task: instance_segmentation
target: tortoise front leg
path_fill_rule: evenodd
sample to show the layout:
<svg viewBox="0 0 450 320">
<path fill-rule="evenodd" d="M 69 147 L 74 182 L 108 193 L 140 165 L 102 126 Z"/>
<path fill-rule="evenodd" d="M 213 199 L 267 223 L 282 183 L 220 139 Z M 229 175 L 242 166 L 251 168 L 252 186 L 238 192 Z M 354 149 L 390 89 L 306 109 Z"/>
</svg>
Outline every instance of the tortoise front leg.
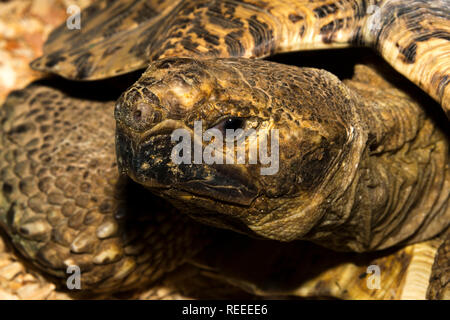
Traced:
<svg viewBox="0 0 450 320">
<path fill-rule="evenodd" d="M 200 242 L 204 242 L 200 227 L 175 211 L 170 205 L 150 194 L 127 178 L 119 176 L 115 161 L 114 136 L 113 101 L 102 102 L 75 98 L 57 89 L 33 83 L 23 90 L 12 93 L 0 110 L 0 225 L 11 238 L 18 250 L 38 268 L 65 281 L 73 273 L 66 273 L 69 266 L 79 266 L 81 273 L 81 288 L 93 291 L 111 291 L 128 289 L 146 284 L 157 279 L 166 272 L 174 269 L 198 251 Z"/>
</svg>

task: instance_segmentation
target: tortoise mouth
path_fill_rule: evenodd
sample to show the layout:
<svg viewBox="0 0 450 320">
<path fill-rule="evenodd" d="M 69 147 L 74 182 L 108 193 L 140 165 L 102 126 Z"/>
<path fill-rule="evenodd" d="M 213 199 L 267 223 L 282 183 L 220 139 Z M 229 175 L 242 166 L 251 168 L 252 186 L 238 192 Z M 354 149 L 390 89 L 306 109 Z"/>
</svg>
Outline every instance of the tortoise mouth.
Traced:
<svg viewBox="0 0 450 320">
<path fill-rule="evenodd" d="M 255 232 L 250 228 L 242 217 L 248 207 L 241 204 L 218 200 L 207 196 L 199 195 L 184 190 L 168 188 L 170 189 L 150 189 L 151 192 L 160 197 L 165 199 L 181 212 L 189 216 L 193 219 L 201 223 L 217 228 L 229 230 L 255 238 L 264 239 L 264 237 Z"/>
<path fill-rule="evenodd" d="M 169 189 L 181 191 L 206 199 L 242 206 L 249 206 L 258 195 L 258 189 L 242 167 L 233 165 L 201 164 L 177 164 L 172 161 L 171 156 L 175 143 L 171 141 L 170 134 L 164 133 L 146 137 L 145 141 L 136 143 L 126 132 L 118 128 L 116 132 L 116 150 L 119 169 L 122 174 L 128 175 L 131 179 L 156 193 Z"/>
</svg>

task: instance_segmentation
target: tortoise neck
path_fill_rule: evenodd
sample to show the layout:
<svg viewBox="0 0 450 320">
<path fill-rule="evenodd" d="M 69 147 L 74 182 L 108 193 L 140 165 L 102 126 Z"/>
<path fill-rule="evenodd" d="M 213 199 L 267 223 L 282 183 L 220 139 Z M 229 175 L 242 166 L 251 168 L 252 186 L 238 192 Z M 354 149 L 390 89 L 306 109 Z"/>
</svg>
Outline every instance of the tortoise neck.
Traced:
<svg viewBox="0 0 450 320">
<path fill-rule="evenodd" d="M 362 146 L 353 153 L 350 159 L 359 158 L 350 183 L 342 194 L 330 193 L 321 223 L 308 234 L 307 238 L 327 247 L 332 247 L 337 250 L 348 250 L 360 252 L 385 249 L 396 245 L 409 244 L 432 238 L 447 228 L 450 220 L 450 185 L 449 142 L 446 136 L 427 115 L 424 111 L 428 106 L 388 82 L 373 69 L 366 66 L 357 66 L 354 79 L 345 82 L 353 93 L 355 103 L 351 111 L 356 117 L 355 130 L 356 134 L 362 137 Z"/>
<path fill-rule="evenodd" d="M 382 78 L 378 78 L 365 69 L 367 77 L 372 77 L 371 81 L 365 83 L 358 80 L 358 76 L 347 83 L 362 97 L 358 112 L 367 130 L 367 142 L 355 180 L 354 203 L 349 217 L 354 217 L 353 222 L 360 225 L 361 242 L 365 244 L 365 250 L 383 249 L 400 244 L 422 241 L 433 237 L 447 228 L 450 220 L 450 207 L 448 206 L 450 195 L 449 143 L 446 136 L 427 115 L 424 111 L 426 107 L 405 92 L 393 86 Z"/>
</svg>

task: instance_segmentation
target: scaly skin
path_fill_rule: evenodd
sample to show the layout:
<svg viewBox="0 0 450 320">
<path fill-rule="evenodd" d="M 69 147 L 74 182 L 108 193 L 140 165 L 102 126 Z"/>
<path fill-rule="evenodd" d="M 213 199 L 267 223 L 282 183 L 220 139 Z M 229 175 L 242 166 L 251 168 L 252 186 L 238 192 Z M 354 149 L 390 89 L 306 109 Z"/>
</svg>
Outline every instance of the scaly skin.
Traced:
<svg viewBox="0 0 450 320">
<path fill-rule="evenodd" d="M 32 85 L 25 89 L 11 94 L 0 110 L 0 226 L 5 230 L 21 253 L 40 269 L 65 281 L 72 273 L 66 273 L 68 265 L 77 265 L 81 268 L 82 289 L 96 291 L 122 290 L 145 286 L 181 264 L 196 253 L 208 241 L 202 234 L 202 229 L 179 214 L 168 204 L 153 197 L 125 177 L 119 177 L 114 150 L 114 134 L 113 101 L 105 102 L 74 98 L 62 90 L 45 83 Z M 149 208 L 140 204 L 143 199 L 153 202 Z"/>
<path fill-rule="evenodd" d="M 183 58 L 172 58 L 153 63 L 139 80 L 123 94 L 116 105 L 117 135 L 116 142 L 119 168 L 133 179 L 171 202 L 177 207 L 202 222 L 255 236 L 283 241 L 302 239 L 312 240 L 332 249 L 362 252 L 382 249 L 401 244 L 408 244 L 432 238 L 447 228 L 450 222 L 450 208 L 449 204 L 450 182 L 448 140 L 415 100 L 391 85 L 369 68 L 358 66 L 355 78 L 346 85 L 324 70 L 293 67 L 261 60 L 233 59 L 198 60 Z M 178 142 L 171 142 L 170 135 L 175 129 L 184 128 L 193 132 L 194 120 L 203 120 L 203 129 L 216 128 L 225 132 L 221 124 L 229 118 L 243 118 L 242 129 L 254 127 L 259 138 L 270 129 L 279 129 L 279 171 L 272 175 L 260 175 L 260 164 L 174 164 L 171 159 L 171 151 Z"/>
<path fill-rule="evenodd" d="M 354 80 L 344 85 L 331 75 L 317 70 L 302 70 L 245 60 L 227 62 L 235 65 L 235 69 L 222 68 L 223 61 L 205 62 L 214 72 L 202 69 L 202 63 L 195 64 L 181 79 L 165 74 L 182 60 L 174 59 L 163 69 L 163 62 L 157 62 L 125 96 L 127 104 L 121 104 L 117 113 L 121 128 L 118 147 L 122 170 L 201 221 L 261 237 L 289 240 L 301 238 L 309 239 L 339 250 L 368 251 L 431 238 L 447 228 L 449 219 L 448 198 L 448 140 L 421 109 L 429 107 L 400 92 L 369 70 L 358 72 Z M 15 244 L 33 263 L 51 274 L 64 278 L 67 265 L 75 263 L 82 267 L 86 288 L 100 291 L 132 288 L 155 280 L 193 255 L 199 226 L 179 216 L 165 202 L 157 206 L 134 184 L 127 182 L 123 190 L 114 166 L 112 118 L 105 116 L 112 104 L 78 98 L 38 84 L 11 96 L 2 112 L 0 164 L 0 222 Z M 279 52 L 359 46 L 373 47 L 396 69 L 437 100 L 449 116 L 449 0 L 371 0 L 183 1 L 97 1 L 82 13 L 83 32 L 68 30 L 64 24 L 52 34 L 44 49 L 45 55 L 33 63 L 33 68 L 53 72 L 72 79 L 100 79 L 147 67 L 149 62 L 168 57 L 210 58 L 221 57 L 261 58 Z M 202 167 L 189 170 L 171 167 L 169 180 L 130 165 L 129 159 L 139 153 L 143 131 L 164 119 L 175 119 L 166 128 L 187 127 L 196 117 L 213 121 L 229 112 L 257 116 L 270 126 L 282 127 L 282 169 L 276 178 L 255 176 L 257 168 L 233 167 L 223 169 Z M 430 296 L 445 297 L 445 258 L 437 257 L 434 279 L 441 279 L 430 290 Z M 168 146 L 157 138 L 149 152 L 167 163 Z M 214 192 L 204 184 L 188 185 L 196 173 L 200 178 L 211 177 L 221 186 Z M 210 105 L 198 99 L 199 113 L 192 112 L 192 99 L 219 97 Z M 152 95 L 154 75 L 167 81 Z M 44 115 L 42 110 L 52 112 L 63 103 L 72 108 Z M 147 155 L 141 153 L 135 160 L 149 166 Z M 35 121 L 26 120 L 27 111 L 37 113 Z M 180 97 L 179 84 L 191 97 Z M 141 202 L 152 202 L 151 215 Z M 115 213 L 124 211 L 127 218 L 125 223 Z M 138 238 L 131 244 L 126 240 L 130 234 Z M 186 193 L 186 189 L 201 192 L 200 196 Z M 58 136 L 48 137 L 47 130 L 58 132 Z M 230 74 L 241 75 L 228 84 Z M 72 122 L 80 124 L 69 135 Z M 238 104 L 243 101 L 254 103 L 251 107 Z M 160 163 L 160 173 L 170 172 Z M 60 122 L 60 113 L 71 121 Z M 159 100 L 165 102 L 156 108 L 153 104 Z M 144 251 L 147 244 L 155 250 Z M 110 192 L 119 188 L 117 197 Z M 135 104 L 142 98 L 145 104 Z M 82 117 L 74 116 L 78 109 Z M 202 237 L 200 247 L 207 241 Z M 159 190 L 164 185 L 172 188 Z"/>
<path fill-rule="evenodd" d="M 193 257 L 212 237 L 162 201 L 152 197 L 138 186 L 129 182 L 121 189 L 116 170 L 113 145 L 114 125 L 112 118 L 113 102 L 101 102 L 86 94 L 84 88 L 74 87 L 79 98 L 44 81 L 12 94 L 2 108 L 1 112 L 0 224 L 29 262 L 43 271 L 60 278 L 63 284 L 68 276 L 66 269 L 68 264 L 80 265 L 83 292 L 92 291 L 114 292 L 134 288 L 150 288 L 149 298 L 159 298 L 158 292 L 152 291 L 152 283 L 187 260 L 207 268 L 207 273 L 259 295 L 332 296 L 338 298 L 401 298 L 404 285 L 403 275 L 416 254 L 413 246 L 397 252 L 378 253 L 368 256 L 342 255 L 309 245 L 260 242 L 227 234 L 200 256 Z M 398 90 L 386 87 L 387 83 L 366 68 L 358 67 L 357 76 L 347 84 L 368 95 L 381 94 L 380 101 L 394 99 L 388 93 L 402 95 Z M 184 283 L 193 276 L 180 269 L 162 284 L 176 293 L 183 292 L 191 297 L 212 297 L 202 290 L 214 284 L 200 273 L 200 278 Z M 359 276 L 369 264 L 381 265 L 384 280 L 382 290 L 375 291 L 367 290 L 365 279 Z M 432 296 L 444 296 L 440 283 L 445 280 L 445 255 L 435 268 L 438 272 L 431 279 L 444 279 L 434 284 Z M 268 260 L 264 257 L 268 245 L 281 254 Z M 242 257 L 248 257 L 247 249 L 255 253 L 247 263 Z M 320 265 L 326 273 L 322 275 L 316 273 L 316 265 Z M 217 289 L 212 296 L 226 294 L 227 290 Z M 111 260 L 98 261 L 101 254 L 109 256 Z M 309 69 L 312 74 L 330 74 Z M 303 260 L 314 261 L 312 268 Z M 237 297 L 243 295 L 237 291 L 231 295 Z M 417 297 L 425 296 L 420 289 Z M 289 276 L 285 278 L 279 276 L 280 272 Z M 252 268 L 259 268 L 256 274 Z M 428 250 L 433 253 L 433 245 Z M 99 90 L 94 89 L 95 97 Z M 329 81 L 336 81 L 333 76 Z M 300 256 L 291 255 L 298 252 Z"/>
</svg>

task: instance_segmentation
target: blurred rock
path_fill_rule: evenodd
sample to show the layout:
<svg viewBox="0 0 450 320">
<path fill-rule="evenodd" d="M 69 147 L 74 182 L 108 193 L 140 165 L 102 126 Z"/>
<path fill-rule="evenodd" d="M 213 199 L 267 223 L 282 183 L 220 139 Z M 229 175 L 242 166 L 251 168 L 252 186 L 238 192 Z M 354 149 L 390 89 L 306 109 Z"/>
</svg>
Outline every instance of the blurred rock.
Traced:
<svg viewBox="0 0 450 320">
<path fill-rule="evenodd" d="M 22 88 L 32 81 L 42 76 L 39 72 L 32 71 L 29 67 L 29 63 L 42 53 L 42 46 L 51 30 L 64 21 L 67 15 L 65 10 L 70 4 L 75 4 L 82 8 L 86 7 L 93 0 L 13 0 L 0 2 L 0 103 L 2 103 L 7 94 L 12 90 Z"/>
<path fill-rule="evenodd" d="M 11 90 L 22 88 L 34 80 L 42 76 L 42 74 L 29 69 L 29 63 L 42 53 L 42 46 L 51 30 L 65 20 L 67 5 L 76 4 L 82 8 L 87 6 L 92 0 L 15 0 L 11 1 L 0 1 L 0 105 Z M 66 293 L 55 291 L 55 285 L 36 275 L 34 270 L 28 270 L 9 248 L 0 234 L 0 300 L 33 299 L 70 299 Z"/>
</svg>

